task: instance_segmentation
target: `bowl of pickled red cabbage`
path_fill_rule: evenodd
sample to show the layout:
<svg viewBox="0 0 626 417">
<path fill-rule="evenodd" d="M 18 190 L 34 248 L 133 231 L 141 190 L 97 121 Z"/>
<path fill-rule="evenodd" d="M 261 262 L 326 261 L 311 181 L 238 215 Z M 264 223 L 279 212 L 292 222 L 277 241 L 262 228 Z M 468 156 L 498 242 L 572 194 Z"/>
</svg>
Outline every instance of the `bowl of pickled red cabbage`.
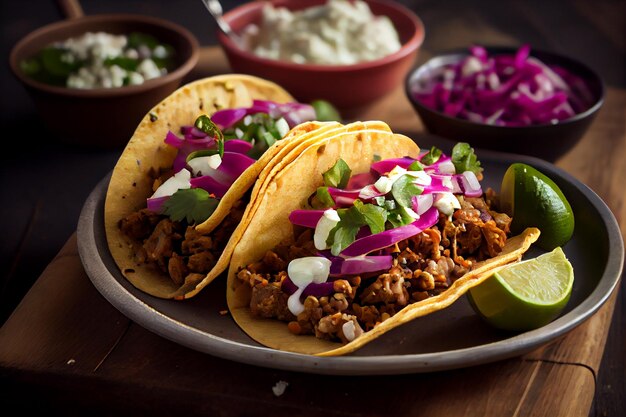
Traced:
<svg viewBox="0 0 626 417">
<path fill-rule="evenodd" d="M 457 141 L 465 141 L 476 147 L 535 156 L 551 161 L 558 159 L 576 145 L 584 135 L 602 106 L 604 99 L 604 83 L 598 74 L 587 65 L 572 58 L 550 52 L 533 49 L 528 44 L 517 47 L 487 47 L 475 45 L 468 48 L 435 56 L 411 71 L 406 78 L 405 89 L 407 96 L 428 132 Z"/>
</svg>

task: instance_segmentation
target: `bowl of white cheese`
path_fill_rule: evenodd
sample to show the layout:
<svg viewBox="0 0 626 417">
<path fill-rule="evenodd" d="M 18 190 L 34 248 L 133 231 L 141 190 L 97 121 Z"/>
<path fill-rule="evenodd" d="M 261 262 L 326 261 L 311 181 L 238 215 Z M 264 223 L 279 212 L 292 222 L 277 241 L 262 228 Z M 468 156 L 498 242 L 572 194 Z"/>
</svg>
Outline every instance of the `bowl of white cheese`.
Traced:
<svg viewBox="0 0 626 417">
<path fill-rule="evenodd" d="M 252 74 L 276 82 L 285 88 L 300 101 L 308 102 L 318 99 L 326 100 L 338 107 L 343 114 L 353 114 L 372 104 L 402 85 L 403 79 L 415 62 L 424 38 L 424 26 L 418 16 L 406 7 L 392 1 L 378 0 L 271 0 L 262 2 L 252 1 L 229 11 L 223 16 L 239 38 L 238 42 L 218 31 L 218 39 L 227 57 L 233 72 Z"/>
<path fill-rule="evenodd" d="M 127 143 L 139 122 L 151 108 L 179 87 L 185 76 L 196 66 L 200 47 L 197 40 L 187 29 L 166 20 L 146 16 L 127 14 L 105 14 L 89 16 L 57 22 L 38 29 L 25 36 L 14 46 L 9 59 L 12 72 L 30 94 L 49 133 L 51 140 L 84 147 L 121 148 Z"/>
</svg>

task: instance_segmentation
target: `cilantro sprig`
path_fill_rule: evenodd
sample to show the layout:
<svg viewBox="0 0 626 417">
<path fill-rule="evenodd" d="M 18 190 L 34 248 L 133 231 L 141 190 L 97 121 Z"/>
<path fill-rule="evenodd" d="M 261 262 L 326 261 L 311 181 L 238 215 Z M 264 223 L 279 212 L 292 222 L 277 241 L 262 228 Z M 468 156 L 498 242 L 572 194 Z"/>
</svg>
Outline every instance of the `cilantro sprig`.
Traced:
<svg viewBox="0 0 626 417">
<path fill-rule="evenodd" d="M 349 180 L 352 172 L 347 163 L 343 159 L 339 158 L 333 166 L 327 171 L 323 175 L 324 182 L 326 186 L 343 189 L 347 186 Z"/>
<path fill-rule="evenodd" d="M 177 191 L 164 203 L 162 213 L 168 216 L 174 221 L 179 221 L 186 220 L 188 224 L 198 224 L 204 222 L 214 211 L 218 205 L 218 200 L 210 195 L 206 190 L 198 188 L 192 188 L 188 189 L 181 189 Z"/>
<path fill-rule="evenodd" d="M 335 202 L 332 197 L 329 191 L 328 192 L 328 187 L 319 187 L 316 191 L 316 200 L 319 204 L 316 206 L 319 208 L 329 208 L 334 206 Z"/>
<path fill-rule="evenodd" d="M 391 193 L 394 199 L 400 206 L 405 207 L 412 207 L 412 198 L 413 196 L 422 194 L 423 189 L 414 182 L 415 181 L 414 177 L 405 174 L 401 176 L 394 182 L 392 186 Z"/>
<path fill-rule="evenodd" d="M 252 143 L 253 147 L 248 153 L 249 156 L 257 159 L 270 147 L 278 140 L 282 140 L 283 136 L 278 125 L 280 118 L 276 119 L 265 113 L 255 113 L 246 116 L 241 120 L 230 127 L 224 130 L 224 136 L 226 140 L 235 139 L 243 140 Z"/>
<path fill-rule="evenodd" d="M 461 173 L 467 171 L 471 171 L 478 175 L 482 170 L 481 164 L 478 160 L 473 148 L 468 143 L 460 142 L 453 147 L 451 158 L 457 173 Z"/>
<path fill-rule="evenodd" d="M 442 151 L 438 148 L 434 146 L 432 146 L 430 150 L 421 158 L 421 162 L 425 165 L 431 165 L 437 162 L 441 156 L 442 155 Z"/>
<path fill-rule="evenodd" d="M 385 230 L 385 224 L 387 220 L 387 209 L 370 203 L 365 204 L 357 199 L 352 207 L 336 210 L 340 220 L 334 228 L 330 232 L 327 240 L 327 244 L 331 249 L 331 253 L 336 256 L 344 249 L 354 242 L 357 234 L 361 227 L 368 226 L 372 234 L 380 233 Z"/>
</svg>

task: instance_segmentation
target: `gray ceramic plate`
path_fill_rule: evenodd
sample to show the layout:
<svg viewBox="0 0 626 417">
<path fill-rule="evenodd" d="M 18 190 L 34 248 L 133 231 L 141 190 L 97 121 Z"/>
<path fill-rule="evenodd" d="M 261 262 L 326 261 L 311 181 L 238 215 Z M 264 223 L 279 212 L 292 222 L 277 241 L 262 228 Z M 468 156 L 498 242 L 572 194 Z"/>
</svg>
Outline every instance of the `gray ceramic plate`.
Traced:
<svg viewBox="0 0 626 417">
<path fill-rule="evenodd" d="M 427 372 L 464 367 L 491 362 L 524 354 L 565 334 L 590 317 L 608 298 L 619 280 L 624 260 L 624 246 L 618 225 L 612 213 L 598 196 L 582 183 L 553 165 L 538 159 L 481 151 L 479 156 L 485 170 L 484 186 L 490 186 L 497 190 L 506 168 L 513 162 L 527 162 L 552 178 L 561 188 L 571 204 L 576 217 L 575 233 L 564 249 L 575 270 L 575 281 L 572 296 L 563 314 L 550 324 L 536 330 L 517 334 L 497 331 L 485 324 L 476 316 L 464 297 L 451 307 L 401 326 L 350 355 L 342 357 L 323 358 L 274 350 L 261 346 L 241 331 L 229 315 L 219 314 L 226 308 L 224 279 L 218 279 L 193 298 L 182 302 L 158 299 L 141 292 L 128 283 L 119 272 L 107 248 L 103 223 L 103 207 L 109 177 L 103 179 L 86 201 L 78 225 L 78 243 L 80 256 L 87 273 L 95 286 L 110 303 L 135 322 L 153 332 L 187 347 L 219 357 L 265 367 L 313 373 L 355 375 Z M 536 256 L 539 252 L 532 248 L 528 256 Z"/>
</svg>

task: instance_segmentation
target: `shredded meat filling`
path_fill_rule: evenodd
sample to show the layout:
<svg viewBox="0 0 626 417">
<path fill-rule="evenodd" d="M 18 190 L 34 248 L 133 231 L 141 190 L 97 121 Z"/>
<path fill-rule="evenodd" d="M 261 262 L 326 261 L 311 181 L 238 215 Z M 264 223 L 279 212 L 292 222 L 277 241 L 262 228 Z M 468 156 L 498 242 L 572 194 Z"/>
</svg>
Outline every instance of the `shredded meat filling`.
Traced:
<svg viewBox="0 0 626 417">
<path fill-rule="evenodd" d="M 288 292 L 283 287 L 287 266 L 292 259 L 318 254 L 313 244 L 311 228 L 296 234 L 294 240 L 282 243 L 264 255 L 262 259 L 239 270 L 237 276 L 240 283 L 252 287 L 251 312 L 257 316 L 274 318 L 288 322 L 288 329 L 295 334 L 312 334 L 319 338 L 345 342 L 358 335 L 373 328 L 395 314 L 408 304 L 421 301 L 445 292 L 455 280 L 467 273 L 477 261 L 499 255 L 505 243 L 511 219 L 505 214 L 498 213 L 490 209 L 490 205 L 481 198 L 460 198 L 461 208 L 450 218 L 442 214 L 435 226 L 397 244 L 388 251 L 394 258 L 394 264 L 389 270 L 363 276 L 348 276 L 333 280 L 332 294 L 319 297 L 309 296 L 303 301 L 304 309 L 296 318 L 287 308 Z"/>
<path fill-rule="evenodd" d="M 172 221 L 169 217 L 144 209 L 134 212 L 119 221 L 118 228 L 132 241 L 135 252 L 135 261 L 139 264 L 152 264 L 156 266 L 169 276 L 175 284 L 179 286 L 201 281 L 206 274 L 214 267 L 231 235 L 242 219 L 245 208 L 245 202 L 240 200 L 234 204 L 229 214 L 215 230 L 209 234 L 203 234 L 197 231 L 194 227 L 183 222 Z M 155 180 L 155 184 L 167 178 L 168 172 Z"/>
</svg>

